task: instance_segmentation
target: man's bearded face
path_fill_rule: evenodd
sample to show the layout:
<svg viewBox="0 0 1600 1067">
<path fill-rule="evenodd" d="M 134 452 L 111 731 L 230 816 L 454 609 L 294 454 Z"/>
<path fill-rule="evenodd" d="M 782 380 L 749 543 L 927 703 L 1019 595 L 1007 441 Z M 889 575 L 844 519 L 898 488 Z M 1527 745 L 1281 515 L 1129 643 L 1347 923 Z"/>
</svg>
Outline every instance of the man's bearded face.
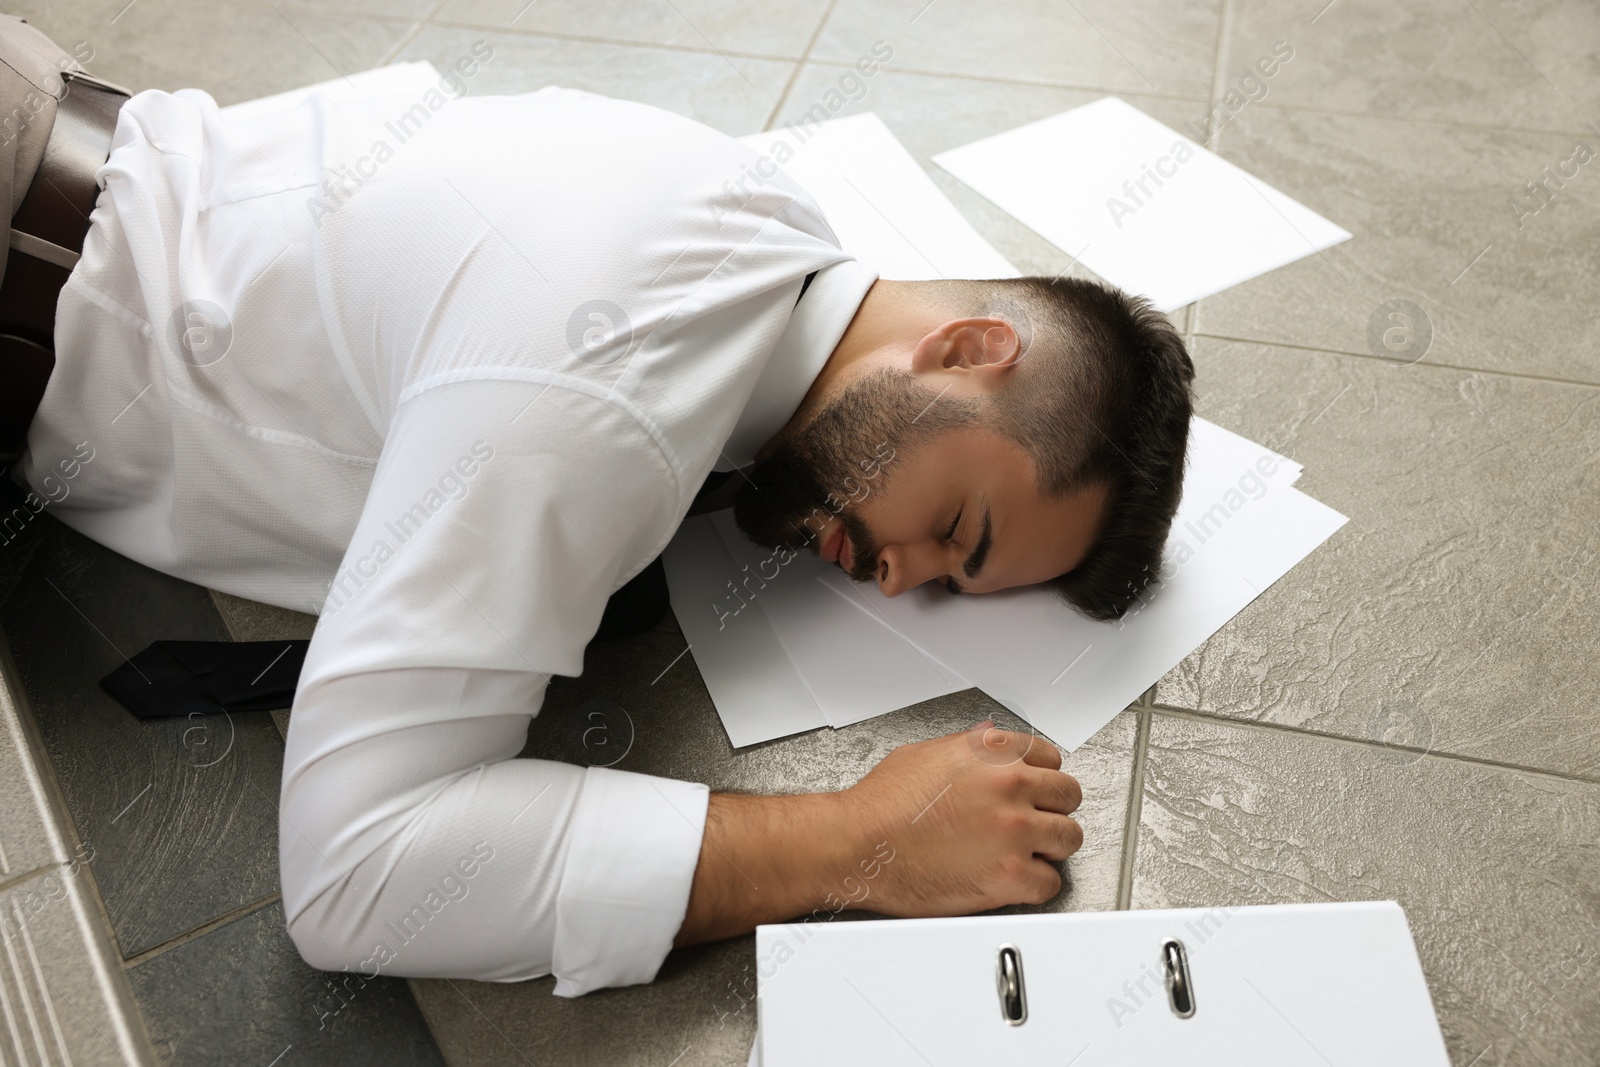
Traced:
<svg viewBox="0 0 1600 1067">
<path fill-rule="evenodd" d="M 853 551 L 851 579 L 872 581 L 880 546 L 856 509 L 869 497 L 886 493 L 896 459 L 940 432 L 977 421 L 971 403 L 958 402 L 922 386 L 908 373 L 885 369 L 871 373 L 846 388 L 799 431 L 784 439 L 770 456 L 754 465 L 735 500 L 735 523 L 753 542 L 775 549 L 819 551 L 818 533 L 835 516 L 843 525 Z"/>
</svg>

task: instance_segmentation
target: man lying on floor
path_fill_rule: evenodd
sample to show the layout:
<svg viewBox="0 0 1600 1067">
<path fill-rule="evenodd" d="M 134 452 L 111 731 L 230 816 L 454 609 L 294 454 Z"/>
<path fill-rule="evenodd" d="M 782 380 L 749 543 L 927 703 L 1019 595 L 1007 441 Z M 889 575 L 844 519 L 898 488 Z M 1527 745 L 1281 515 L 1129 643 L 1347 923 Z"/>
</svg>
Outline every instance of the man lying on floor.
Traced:
<svg viewBox="0 0 1600 1067">
<path fill-rule="evenodd" d="M 855 786 L 838 793 L 784 796 L 713 795 L 705 785 L 518 756 L 551 675 L 577 675 L 611 597 L 656 560 L 712 471 L 745 468 L 735 510 L 742 530 L 767 547 L 813 551 L 892 596 L 930 580 L 964 595 L 1047 582 L 1090 616 L 1116 618 L 1155 570 L 1179 494 L 1191 407 L 1192 365 L 1173 327 L 1143 302 L 1082 280 L 888 282 L 842 251 L 812 198 L 783 176 L 752 180 L 753 153 L 728 137 L 664 110 L 561 89 L 454 101 L 360 174 L 349 166 L 411 101 L 311 99 L 283 113 L 231 121 L 200 91 L 122 96 L 81 78 L 59 79 L 43 37 L 11 19 L 0 30 L 12 80 L 50 98 L 10 144 L 15 228 L 6 286 L 51 255 L 16 213 L 52 119 L 112 101 L 77 265 L 62 272 L 53 330 L 32 335 L 56 357 L 14 475 L 42 493 L 60 461 L 93 449 L 53 511 L 63 523 L 147 566 L 234 595 L 320 614 L 293 706 L 281 792 L 281 877 L 289 931 L 306 960 L 323 969 L 506 981 L 555 973 L 559 995 L 652 980 L 668 950 L 811 912 L 885 846 L 897 857 L 875 877 L 872 908 L 894 916 L 953 915 L 1054 896 L 1060 862 L 1080 847 L 1079 788 L 1053 747 L 987 725 L 896 749 Z"/>
</svg>

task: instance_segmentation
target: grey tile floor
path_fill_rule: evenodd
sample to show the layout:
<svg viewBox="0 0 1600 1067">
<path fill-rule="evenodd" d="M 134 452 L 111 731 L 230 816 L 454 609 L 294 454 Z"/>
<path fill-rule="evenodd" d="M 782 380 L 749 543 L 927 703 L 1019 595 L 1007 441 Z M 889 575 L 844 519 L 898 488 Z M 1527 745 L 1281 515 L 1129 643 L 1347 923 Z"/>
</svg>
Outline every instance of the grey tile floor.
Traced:
<svg viewBox="0 0 1600 1067">
<path fill-rule="evenodd" d="M 1526 188 L 1583 143 L 1600 152 L 1600 8 L 1590 0 L 833 0 L 826 1 L 580 0 L 28 0 L 7 5 L 133 88 L 205 87 L 224 104 L 404 58 L 448 63 L 480 39 L 496 48 L 473 91 L 514 93 L 554 82 L 654 103 L 739 135 L 800 115 L 879 39 L 895 56 L 845 111 L 876 110 L 962 211 L 1025 272 L 1075 270 L 1070 259 L 930 164 L 932 154 L 1114 92 L 1175 127 L 1202 120 L 1280 40 L 1294 56 L 1213 138 L 1212 148 L 1353 231 L 1353 241 L 1202 301 L 1175 316 L 1193 346 L 1202 414 L 1301 459 L 1306 490 L 1350 516 L 1350 524 L 1067 760 L 1084 785 L 1086 841 L 1052 910 L 1394 898 L 1406 908 L 1456 1067 L 1600 1063 L 1600 664 L 1600 525 L 1600 161 L 1535 201 Z M 134 1033 L 165 1063 L 384 1062 L 742 1065 L 753 1027 L 750 938 L 673 954 L 655 984 L 560 1000 L 547 979 L 516 985 L 420 981 L 358 997 L 318 1030 L 319 977 L 292 957 L 276 901 L 272 792 L 282 746 L 264 718 L 240 723 L 227 764 L 202 767 L 214 738 L 117 721 L 93 686 L 112 652 L 63 606 L 69 594 L 119 643 L 185 635 L 304 636 L 314 620 L 183 587 L 50 529 L 0 552 L 0 612 L 77 836 L 96 845 L 85 915 L 102 907 L 138 1008 Z M 529 736 L 529 754 L 568 756 L 594 702 L 625 709 L 635 737 L 623 767 L 760 791 L 832 788 L 851 782 L 893 746 L 1006 713 L 971 691 L 851 727 L 732 752 L 680 636 L 670 627 L 591 650 L 583 678 L 558 683 Z M 1368 343 L 1369 326 L 1396 299 L 1420 308 L 1430 343 L 1396 360 Z M 65 864 L 62 845 L 39 841 L 37 865 Z"/>
<path fill-rule="evenodd" d="M 283 758 L 282 736 L 267 712 L 187 719 L 137 721 L 98 687 L 98 679 L 154 639 L 250 639 L 248 615 L 229 628 L 208 591 L 137 565 L 61 526 L 46 513 L 0 552 L 27 552 L 25 562 L 0 585 L 0 623 L 13 665 L 6 671 L 31 721 L 15 730 L 41 752 L 67 815 L 56 842 L 45 827 L 14 824 L 10 766 L 0 809 L 5 812 L 0 893 L 6 948 L 35 941 L 46 965 L 40 978 L 29 980 L 30 964 L 0 965 L 0 989 L 16 1004 L 31 980 L 35 1004 L 52 1003 L 69 1042 L 61 1057 L 0 1054 L 0 1062 L 86 1064 L 126 1062 L 113 1028 L 95 1017 L 97 1000 L 123 1005 L 125 1027 L 154 1063 L 267 1063 L 280 1052 L 298 1049 L 299 1063 L 396 1063 L 432 1067 L 443 1061 L 407 983 L 393 978 L 343 987 L 301 962 L 284 929 L 278 890 L 276 799 Z M 112 972 L 95 986 L 94 964 Z"/>
</svg>

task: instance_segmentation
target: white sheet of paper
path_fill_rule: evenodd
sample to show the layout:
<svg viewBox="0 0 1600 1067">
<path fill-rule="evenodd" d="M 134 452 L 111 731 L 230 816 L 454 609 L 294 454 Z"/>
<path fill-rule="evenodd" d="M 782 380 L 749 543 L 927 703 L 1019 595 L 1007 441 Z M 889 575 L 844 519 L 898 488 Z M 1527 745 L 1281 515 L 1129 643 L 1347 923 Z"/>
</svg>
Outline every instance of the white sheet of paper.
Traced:
<svg viewBox="0 0 1600 1067">
<path fill-rule="evenodd" d="M 830 725 L 768 621 L 760 598 L 742 599 L 736 594 L 736 580 L 743 576 L 706 515 L 686 518 L 663 554 L 672 608 L 734 748 Z"/>
<path fill-rule="evenodd" d="M 976 232 L 875 113 L 868 112 L 808 126 L 790 127 L 739 138 L 756 152 L 769 157 L 818 201 L 843 248 L 890 280 L 1017 277 L 1019 272 Z"/>
<path fill-rule="evenodd" d="M 1075 749 L 1339 528 L 1346 518 L 1291 487 L 1299 467 L 1213 424 L 1196 419 L 1192 435 L 1190 469 L 1168 544 L 1163 580 L 1115 624 L 1086 619 L 1045 587 L 1030 587 L 971 597 L 953 597 L 930 583 L 894 598 L 883 597 L 874 587 L 852 583 L 836 570 L 827 580 L 871 606 L 895 630 L 1067 749 Z"/>
<path fill-rule="evenodd" d="M 441 75 L 428 60 L 397 63 L 221 108 L 222 113 L 232 119 L 247 118 L 289 110 L 314 93 L 323 93 L 336 100 L 368 99 L 383 96 L 418 96 L 439 86 Z"/>
<path fill-rule="evenodd" d="M 1007 590 L 956 603 L 941 590 L 918 588 L 891 600 L 866 587 L 853 587 L 856 595 L 873 601 L 889 622 L 931 655 L 962 670 L 975 685 L 1069 751 L 1084 742 L 1344 523 L 1345 518 L 1290 486 L 1282 486 L 1231 520 L 1215 546 L 1205 544 L 1119 623 L 1094 622 L 1077 613 L 1044 588 Z"/>
<path fill-rule="evenodd" d="M 1105 99 L 939 154 L 933 161 L 1108 281 L 1131 292 L 1148 296 L 1157 307 L 1167 312 L 1349 239 L 1350 233 L 1115 96 Z"/>
<path fill-rule="evenodd" d="M 736 527 L 729 509 L 708 516 L 738 570 L 734 576 L 739 594 L 763 605 L 762 615 L 776 635 L 829 726 L 842 727 L 898 708 L 971 687 L 972 683 L 945 668 L 909 641 L 885 638 L 883 624 L 847 603 L 842 608 L 825 580 L 839 573 L 837 567 L 808 552 L 787 558 L 751 543 Z M 728 626 L 736 626 L 741 615 L 728 618 Z M 730 597 L 724 606 L 731 607 L 738 603 Z"/>
</svg>

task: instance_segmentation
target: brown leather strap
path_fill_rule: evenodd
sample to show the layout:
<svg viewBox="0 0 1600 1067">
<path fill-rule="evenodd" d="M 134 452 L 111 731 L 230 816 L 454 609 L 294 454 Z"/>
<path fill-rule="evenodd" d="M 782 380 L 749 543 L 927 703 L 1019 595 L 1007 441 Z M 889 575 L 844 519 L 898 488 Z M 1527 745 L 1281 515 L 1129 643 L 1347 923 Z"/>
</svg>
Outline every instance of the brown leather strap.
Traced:
<svg viewBox="0 0 1600 1067">
<path fill-rule="evenodd" d="M 20 450 L 54 363 L 53 350 L 56 303 L 82 248 L 99 190 L 94 175 L 107 158 L 119 111 L 128 98 L 127 91 L 81 73 L 67 72 L 65 94 L 60 100 L 42 162 L 10 225 L 7 266 L 0 287 L 0 377 L 6 396 L 0 404 L 0 460 Z"/>
</svg>

